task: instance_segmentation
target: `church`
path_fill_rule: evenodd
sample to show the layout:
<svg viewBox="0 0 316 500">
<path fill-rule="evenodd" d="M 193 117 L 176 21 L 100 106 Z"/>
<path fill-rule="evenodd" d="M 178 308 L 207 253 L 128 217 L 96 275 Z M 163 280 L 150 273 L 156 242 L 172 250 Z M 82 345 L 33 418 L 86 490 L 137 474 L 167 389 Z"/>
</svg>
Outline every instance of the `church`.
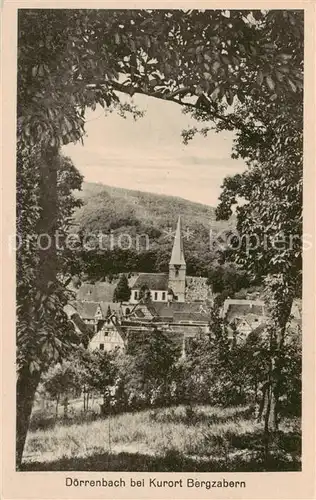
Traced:
<svg viewBox="0 0 316 500">
<path fill-rule="evenodd" d="M 130 279 L 129 284 L 131 291 L 130 303 L 135 304 L 146 295 L 150 298 L 152 302 L 177 302 L 182 303 L 196 301 L 205 301 L 211 298 L 211 290 L 207 283 L 207 278 L 197 277 L 191 277 L 186 275 L 186 265 L 184 253 L 181 225 L 181 217 L 179 216 L 170 260 L 168 273 L 139 273 Z"/>
</svg>

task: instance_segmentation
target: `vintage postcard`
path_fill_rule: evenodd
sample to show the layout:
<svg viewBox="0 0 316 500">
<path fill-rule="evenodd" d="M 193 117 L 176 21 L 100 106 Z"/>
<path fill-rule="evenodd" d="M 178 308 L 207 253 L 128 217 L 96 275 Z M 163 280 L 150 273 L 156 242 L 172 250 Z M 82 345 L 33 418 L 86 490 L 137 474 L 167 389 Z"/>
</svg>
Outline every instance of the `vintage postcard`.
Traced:
<svg viewBox="0 0 316 500">
<path fill-rule="evenodd" d="M 6 499 L 122 498 L 315 499 L 315 160 L 315 2 L 124 2 L 5 2 L 2 9 L 2 110 L 3 290 L 2 497 Z"/>
</svg>

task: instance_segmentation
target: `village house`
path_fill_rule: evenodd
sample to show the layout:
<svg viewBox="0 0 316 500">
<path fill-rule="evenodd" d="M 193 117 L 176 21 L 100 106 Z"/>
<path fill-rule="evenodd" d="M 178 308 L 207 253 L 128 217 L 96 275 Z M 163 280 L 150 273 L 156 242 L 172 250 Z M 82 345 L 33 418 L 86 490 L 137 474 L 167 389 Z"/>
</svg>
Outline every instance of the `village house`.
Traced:
<svg viewBox="0 0 316 500">
<path fill-rule="evenodd" d="M 240 299 L 226 299 L 222 308 L 221 314 L 223 319 L 227 321 L 230 334 L 232 335 L 234 330 L 238 335 L 240 340 L 245 339 L 250 333 L 261 325 L 266 322 L 266 311 L 264 302 L 260 300 Z"/>
</svg>

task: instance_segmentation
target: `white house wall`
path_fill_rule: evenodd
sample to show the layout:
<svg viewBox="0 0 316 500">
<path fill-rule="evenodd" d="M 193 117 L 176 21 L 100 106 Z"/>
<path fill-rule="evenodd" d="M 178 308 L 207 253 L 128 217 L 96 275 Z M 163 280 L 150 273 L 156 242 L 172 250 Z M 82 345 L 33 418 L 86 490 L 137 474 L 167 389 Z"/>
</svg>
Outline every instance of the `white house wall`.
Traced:
<svg viewBox="0 0 316 500">
<path fill-rule="evenodd" d="M 165 290 L 150 290 L 151 298 L 152 302 L 167 302 L 167 291 Z M 132 304 L 137 304 L 139 301 L 139 296 L 140 290 L 138 290 L 132 289 L 131 293 L 130 302 Z M 135 298 L 135 291 L 137 294 L 137 298 Z"/>
<path fill-rule="evenodd" d="M 89 344 L 89 349 L 92 350 L 100 349 L 103 344 L 103 348 L 102 350 L 106 351 L 110 351 L 117 347 L 121 347 L 124 348 L 124 342 L 119 334 L 116 330 L 112 330 L 107 333 L 107 332 L 101 330 L 93 337 Z"/>
</svg>

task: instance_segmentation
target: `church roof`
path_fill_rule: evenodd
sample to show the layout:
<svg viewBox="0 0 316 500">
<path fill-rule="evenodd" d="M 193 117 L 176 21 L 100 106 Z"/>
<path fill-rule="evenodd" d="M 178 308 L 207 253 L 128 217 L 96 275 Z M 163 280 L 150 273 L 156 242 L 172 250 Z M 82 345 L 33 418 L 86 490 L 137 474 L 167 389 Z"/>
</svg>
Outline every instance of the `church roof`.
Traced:
<svg viewBox="0 0 316 500">
<path fill-rule="evenodd" d="M 168 274 L 164 273 L 141 273 L 137 278 L 132 288 L 138 290 L 142 288 L 143 286 L 147 286 L 150 290 L 168 290 L 168 278 L 169 280 Z"/>
<path fill-rule="evenodd" d="M 181 230 L 181 217 L 179 216 L 177 225 L 173 247 L 170 261 L 170 265 L 185 265 L 185 261 L 184 254 L 182 237 Z"/>
</svg>

